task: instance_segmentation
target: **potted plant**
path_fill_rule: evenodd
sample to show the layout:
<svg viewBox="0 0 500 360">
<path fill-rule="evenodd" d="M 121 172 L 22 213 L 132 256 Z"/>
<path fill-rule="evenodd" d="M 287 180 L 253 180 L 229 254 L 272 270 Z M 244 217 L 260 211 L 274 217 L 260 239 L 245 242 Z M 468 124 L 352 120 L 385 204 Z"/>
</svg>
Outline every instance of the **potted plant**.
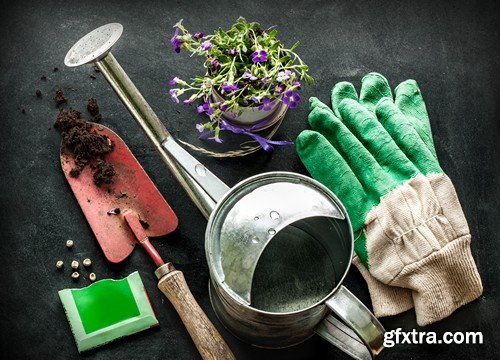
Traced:
<svg viewBox="0 0 500 360">
<path fill-rule="evenodd" d="M 169 83 L 172 87 L 169 92 L 173 101 L 179 104 L 181 95 L 190 94 L 183 102 L 186 106 L 198 102 L 197 113 L 208 116 L 208 121 L 196 125 L 201 134 L 199 138 L 206 138 L 221 142 L 220 131 L 224 130 L 253 137 L 268 151 L 273 147 L 269 145 L 283 143 L 260 138 L 255 132 L 267 128 L 283 116 L 287 109 L 294 109 L 300 101 L 299 91 L 303 80 L 310 84 L 314 81 L 308 74 L 308 67 L 295 52 L 298 42 L 286 49 L 277 38 L 277 30 L 273 29 L 264 30 L 257 22 L 248 22 L 241 16 L 229 30 L 217 29 L 213 35 L 205 35 L 199 32 L 192 34 L 182 25 L 182 20 L 174 25 L 175 30 L 171 40 L 174 51 L 178 53 L 185 49 L 193 55 L 204 56 L 204 73 L 192 79 L 190 83 L 177 77 L 173 78 Z"/>
</svg>

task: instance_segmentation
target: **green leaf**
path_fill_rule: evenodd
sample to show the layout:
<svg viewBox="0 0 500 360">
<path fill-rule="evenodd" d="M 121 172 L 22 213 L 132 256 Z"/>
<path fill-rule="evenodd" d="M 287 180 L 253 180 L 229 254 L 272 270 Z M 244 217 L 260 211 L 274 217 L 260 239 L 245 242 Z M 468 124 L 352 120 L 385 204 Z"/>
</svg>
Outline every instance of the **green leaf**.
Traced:
<svg viewBox="0 0 500 360">
<path fill-rule="evenodd" d="M 289 61 L 290 60 L 290 56 L 286 55 L 288 56 L 281 57 L 283 58 L 280 58 L 279 62 L 281 63 L 285 63 Z"/>
<path fill-rule="evenodd" d="M 305 79 L 308 85 L 312 85 L 314 81 L 314 79 L 309 75 L 305 73 L 304 72 L 303 76 Z"/>
<path fill-rule="evenodd" d="M 291 46 L 290 51 L 292 52 L 299 46 L 300 42 L 298 41 L 296 42 Z"/>
</svg>

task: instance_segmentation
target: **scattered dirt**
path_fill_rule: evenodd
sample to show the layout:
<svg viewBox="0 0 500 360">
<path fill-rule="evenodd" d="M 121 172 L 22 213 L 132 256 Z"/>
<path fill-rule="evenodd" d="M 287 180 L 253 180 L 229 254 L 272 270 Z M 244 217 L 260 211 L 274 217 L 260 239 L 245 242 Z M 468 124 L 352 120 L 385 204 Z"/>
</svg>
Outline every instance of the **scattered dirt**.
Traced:
<svg viewBox="0 0 500 360">
<path fill-rule="evenodd" d="M 126 192 L 120 191 L 120 195 L 119 193 L 116 197 L 118 198 L 116 199 L 121 199 L 129 196 L 128 195 Z"/>
<path fill-rule="evenodd" d="M 100 113 L 99 107 L 95 98 L 89 98 L 87 104 L 87 109 L 90 115 L 94 117 Z"/>
<path fill-rule="evenodd" d="M 87 110 L 92 117 L 91 121 L 96 122 L 100 122 L 102 119 L 102 115 L 100 114 L 100 110 L 96 100 L 94 98 L 90 98 L 88 101 L 87 106 Z"/>
<path fill-rule="evenodd" d="M 67 98 L 65 97 L 60 89 L 58 89 L 57 91 L 56 89 L 55 95 L 53 99 L 55 102 L 57 107 L 64 103 L 67 103 Z"/>
<path fill-rule="evenodd" d="M 107 136 L 98 134 L 93 128 L 92 124 L 84 120 L 79 111 L 72 109 L 61 109 L 53 126 L 60 131 L 63 138 L 63 150 L 74 156 L 75 162 L 75 166 L 70 172 L 70 176 L 77 178 L 85 167 L 89 165 L 94 172 L 93 178 L 95 185 L 109 184 L 113 183 L 116 172 L 112 164 L 107 163 L 104 159 L 104 155 L 114 150 L 114 144 Z"/>
<path fill-rule="evenodd" d="M 96 79 L 96 76 L 92 74 L 89 74 L 89 77 L 93 79 Z"/>
<path fill-rule="evenodd" d="M 42 97 L 42 93 L 40 89 L 36 89 L 35 93 L 38 98 Z"/>
<path fill-rule="evenodd" d="M 120 208 L 116 208 L 112 209 L 108 211 L 107 212 L 108 215 L 119 215 L 121 212 Z"/>
<path fill-rule="evenodd" d="M 22 107 L 21 112 L 22 114 L 26 114 L 26 110 L 23 108 Z"/>
<path fill-rule="evenodd" d="M 101 72 L 99 71 L 101 70 L 97 67 L 98 66 L 94 64 L 93 67 L 94 71 L 97 73 Z"/>
<path fill-rule="evenodd" d="M 140 224 L 141 224 L 144 229 L 148 229 L 150 225 L 146 220 L 139 219 Z"/>
<path fill-rule="evenodd" d="M 46 81 L 47 80 L 47 76 L 46 75 L 42 75 L 40 78 L 41 80 Z"/>
<path fill-rule="evenodd" d="M 55 72 L 59 71 L 59 68 L 56 66 L 53 67 L 53 72 Z"/>
</svg>

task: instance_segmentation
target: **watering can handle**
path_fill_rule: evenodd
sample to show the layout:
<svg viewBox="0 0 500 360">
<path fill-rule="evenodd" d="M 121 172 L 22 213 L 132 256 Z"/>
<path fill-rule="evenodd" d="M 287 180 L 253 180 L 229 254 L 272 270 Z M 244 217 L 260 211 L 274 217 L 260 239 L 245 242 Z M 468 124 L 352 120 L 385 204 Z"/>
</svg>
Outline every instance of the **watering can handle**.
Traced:
<svg viewBox="0 0 500 360">
<path fill-rule="evenodd" d="M 157 275 L 163 273 L 158 282 L 158 287 L 173 305 L 183 322 L 188 331 L 200 354 L 204 360 L 234 360 L 235 358 L 230 349 L 214 326 L 196 301 L 189 289 L 182 272 L 175 269 L 171 263 L 168 263 L 157 269 Z"/>
<path fill-rule="evenodd" d="M 343 323 L 330 314 L 316 329 L 316 333 L 357 360 L 371 360 L 383 350 L 383 342 L 385 330 L 373 314 L 365 307 L 363 303 L 352 294 L 348 289 L 341 285 L 339 288 L 325 303 L 337 317 L 341 319 Z"/>
</svg>

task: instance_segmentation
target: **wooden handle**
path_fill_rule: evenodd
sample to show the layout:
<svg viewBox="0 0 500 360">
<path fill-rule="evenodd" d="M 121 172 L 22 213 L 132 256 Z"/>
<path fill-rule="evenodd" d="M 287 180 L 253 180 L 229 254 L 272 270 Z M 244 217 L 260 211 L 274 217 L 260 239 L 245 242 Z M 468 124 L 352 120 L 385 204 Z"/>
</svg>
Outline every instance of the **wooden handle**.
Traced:
<svg viewBox="0 0 500 360">
<path fill-rule="evenodd" d="M 170 301 L 181 318 L 197 348 L 203 359 L 208 360 L 228 360 L 235 359 L 233 354 L 217 330 L 200 307 L 190 291 L 182 272 L 174 269 L 159 279 L 158 287 Z"/>
</svg>

